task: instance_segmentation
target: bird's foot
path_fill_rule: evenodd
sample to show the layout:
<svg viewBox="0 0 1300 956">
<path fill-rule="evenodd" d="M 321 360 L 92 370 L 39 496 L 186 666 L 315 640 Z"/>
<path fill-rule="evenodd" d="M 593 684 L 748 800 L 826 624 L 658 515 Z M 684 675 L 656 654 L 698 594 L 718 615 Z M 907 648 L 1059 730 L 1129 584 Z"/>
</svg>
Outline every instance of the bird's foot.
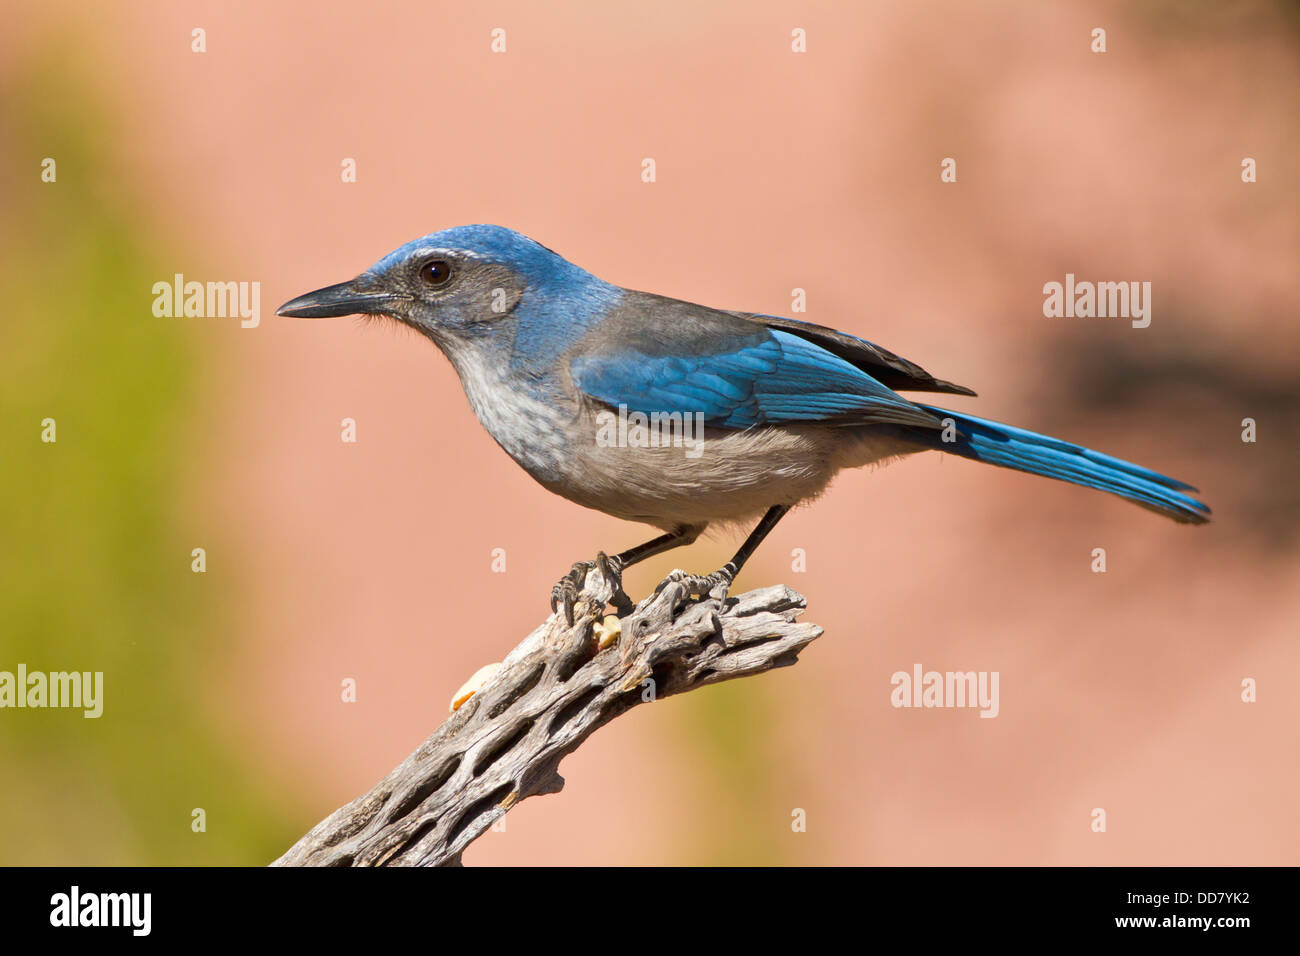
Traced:
<svg viewBox="0 0 1300 956">
<path fill-rule="evenodd" d="M 598 570 L 602 577 L 613 585 L 614 592 L 611 602 L 622 613 L 632 609 L 633 604 L 621 587 L 622 562 L 615 556 L 611 557 L 599 551 L 595 560 L 575 563 L 570 571 L 553 587 L 551 599 L 552 613 L 562 608 L 567 625 L 573 626 L 575 608 L 583 592 L 587 575 L 593 570 Z"/>
<path fill-rule="evenodd" d="M 681 584 L 688 596 L 706 597 L 722 602 L 726 600 L 730 587 L 733 582 L 736 572 L 728 565 L 708 575 L 697 575 L 679 569 L 671 572 L 656 588 L 657 594 L 670 584 Z"/>
</svg>

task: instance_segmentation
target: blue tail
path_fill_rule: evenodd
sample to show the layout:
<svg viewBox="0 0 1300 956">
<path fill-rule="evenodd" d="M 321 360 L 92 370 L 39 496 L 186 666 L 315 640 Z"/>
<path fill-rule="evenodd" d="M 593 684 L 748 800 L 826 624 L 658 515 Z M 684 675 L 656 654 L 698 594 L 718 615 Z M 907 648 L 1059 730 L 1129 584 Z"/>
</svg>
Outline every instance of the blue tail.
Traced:
<svg viewBox="0 0 1300 956">
<path fill-rule="evenodd" d="M 1199 524 L 1209 521 L 1210 507 L 1181 491 L 1197 491 L 1193 487 L 1131 463 L 1070 443 L 1003 424 L 929 406 L 920 405 L 940 419 L 953 419 L 959 434 L 953 442 L 943 442 L 940 433 L 928 432 L 922 436 L 937 450 L 1004 467 L 1045 476 L 1113 493 L 1179 522 Z"/>
</svg>

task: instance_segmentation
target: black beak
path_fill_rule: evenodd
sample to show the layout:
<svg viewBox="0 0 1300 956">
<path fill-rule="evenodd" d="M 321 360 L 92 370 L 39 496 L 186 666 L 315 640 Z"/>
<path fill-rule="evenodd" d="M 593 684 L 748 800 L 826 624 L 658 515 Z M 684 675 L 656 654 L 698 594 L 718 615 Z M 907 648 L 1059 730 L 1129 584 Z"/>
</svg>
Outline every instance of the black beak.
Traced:
<svg viewBox="0 0 1300 956">
<path fill-rule="evenodd" d="M 301 318 L 315 318 L 336 317 L 357 314 L 377 314 L 390 311 L 392 305 L 409 297 L 385 292 L 365 291 L 358 288 L 357 279 L 317 290 L 298 297 L 282 305 L 275 314 L 282 316 Z"/>
</svg>

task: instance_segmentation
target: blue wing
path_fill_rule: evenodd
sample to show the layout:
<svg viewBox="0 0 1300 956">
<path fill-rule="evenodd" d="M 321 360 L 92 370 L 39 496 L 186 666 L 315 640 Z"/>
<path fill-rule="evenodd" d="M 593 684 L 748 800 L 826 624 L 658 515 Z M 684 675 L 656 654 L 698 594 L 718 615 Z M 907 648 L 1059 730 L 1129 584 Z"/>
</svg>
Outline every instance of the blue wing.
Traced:
<svg viewBox="0 0 1300 956">
<path fill-rule="evenodd" d="M 652 323 L 630 336 L 603 336 L 588 350 L 579 352 L 569 365 L 573 381 L 582 392 L 608 405 L 646 413 L 703 413 L 705 423 L 717 427 L 744 429 L 760 425 L 807 422 L 847 425 L 884 423 L 940 428 L 939 420 L 830 351 L 795 335 L 735 319 L 735 326 L 713 313 L 707 322 Z"/>
</svg>

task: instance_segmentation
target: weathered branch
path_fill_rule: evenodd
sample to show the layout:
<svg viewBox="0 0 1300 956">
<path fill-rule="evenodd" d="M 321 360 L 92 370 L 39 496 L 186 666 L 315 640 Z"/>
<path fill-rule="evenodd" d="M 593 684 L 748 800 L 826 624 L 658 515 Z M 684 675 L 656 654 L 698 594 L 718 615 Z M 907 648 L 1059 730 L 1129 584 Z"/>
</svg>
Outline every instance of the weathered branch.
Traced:
<svg viewBox="0 0 1300 956">
<path fill-rule="evenodd" d="M 618 645 L 600 649 L 597 624 L 614 588 L 596 570 L 591 572 L 575 612 L 575 626 L 566 628 L 562 615 L 554 615 L 517 646 L 483 687 L 370 792 L 329 815 L 272 865 L 282 866 L 459 865 L 463 849 L 522 799 L 561 790 L 558 763 L 597 729 L 638 704 L 795 663 L 799 652 L 822 633 L 820 627 L 795 621 L 806 605 L 802 596 L 782 585 L 761 589 L 728 600 L 724 609 L 714 600 L 691 602 L 679 584 L 669 585 L 624 617 Z"/>
</svg>

